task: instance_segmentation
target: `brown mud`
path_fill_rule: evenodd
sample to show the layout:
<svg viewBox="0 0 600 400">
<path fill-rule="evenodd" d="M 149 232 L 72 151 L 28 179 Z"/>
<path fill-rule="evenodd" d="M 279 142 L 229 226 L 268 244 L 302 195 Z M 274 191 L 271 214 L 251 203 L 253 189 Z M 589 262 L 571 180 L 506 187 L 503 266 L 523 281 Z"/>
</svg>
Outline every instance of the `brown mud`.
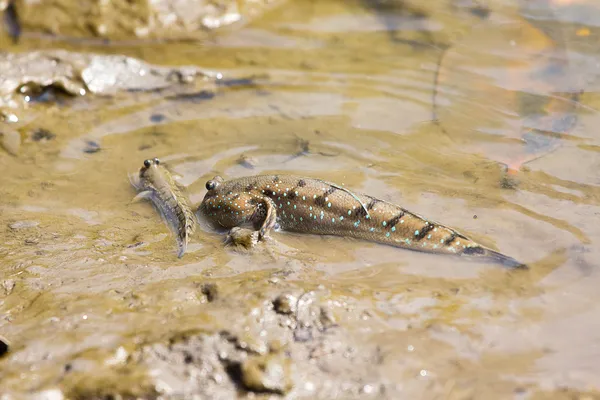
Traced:
<svg viewBox="0 0 600 400">
<path fill-rule="evenodd" d="M 573 109 L 577 124 L 553 138 L 558 145 L 520 170 L 518 186 L 502 187 L 504 144 L 519 150 L 526 111 L 502 90 L 529 93 L 521 80 L 509 80 L 470 86 L 451 74 L 461 65 L 464 73 L 495 79 L 508 73 L 506 64 L 495 62 L 497 54 L 530 71 L 541 66 L 505 50 L 518 19 L 527 49 L 548 49 L 544 29 L 530 26 L 522 3 L 495 0 L 485 5 L 466 1 L 400 2 L 388 1 L 297 1 L 289 1 L 244 25 L 195 42 L 98 43 L 86 40 L 60 40 L 24 34 L 16 45 L 8 34 L 0 37 L 3 58 L 40 57 L 60 50 L 66 67 L 84 58 L 83 67 L 45 79 L 57 69 L 38 71 L 4 92 L 2 136 L 20 144 L 0 151 L 0 399 L 94 399 L 117 398 L 167 399 L 252 397 L 269 398 L 517 398 L 600 399 L 599 303 L 600 260 L 600 138 L 597 132 L 600 9 L 591 1 L 535 2 L 541 7 L 561 7 L 546 15 L 565 32 L 569 68 L 583 79 L 575 85 L 584 90 Z M 493 266 L 400 250 L 350 239 L 278 233 L 252 250 L 224 244 L 225 236 L 206 229 L 198 230 L 181 260 L 175 255 L 173 238 L 150 204 L 130 204 L 135 194 L 127 175 L 138 170 L 144 159 L 159 157 L 180 181 L 195 205 L 204 197 L 206 180 L 218 174 L 226 178 L 269 173 L 313 176 L 399 204 L 412 211 L 452 226 L 529 264 L 530 270 L 513 272 Z M 92 57 L 109 56 L 151 69 L 155 78 L 176 70 L 175 80 L 157 88 L 140 81 L 113 79 L 115 68 L 100 68 L 83 75 Z M 442 93 L 440 121 L 432 120 L 436 75 L 443 49 L 456 49 L 444 81 L 457 84 Z M 84 77 L 98 77 L 106 92 L 92 93 Z M 35 102 L 19 89 L 24 81 L 33 82 Z M 514 124 L 481 111 L 500 109 Z M 69 94 L 70 83 L 87 90 L 83 96 Z M 476 131 L 492 121 L 496 136 Z M 117 82 L 142 82 L 137 88 L 119 89 Z M 189 66 L 199 72 L 190 80 L 180 79 Z M 547 94 L 537 94 L 547 102 L 559 84 L 555 80 Z M 486 107 L 472 108 L 482 99 L 497 99 Z"/>
</svg>

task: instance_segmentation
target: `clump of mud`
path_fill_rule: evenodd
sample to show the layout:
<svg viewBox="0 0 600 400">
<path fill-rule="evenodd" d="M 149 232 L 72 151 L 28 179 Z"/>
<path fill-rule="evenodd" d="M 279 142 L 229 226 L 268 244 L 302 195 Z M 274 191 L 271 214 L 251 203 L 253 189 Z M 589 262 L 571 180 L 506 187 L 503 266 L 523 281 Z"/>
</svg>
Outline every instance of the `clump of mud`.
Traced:
<svg viewBox="0 0 600 400">
<path fill-rule="evenodd" d="M 294 285 L 282 283 L 276 278 L 252 286 L 243 284 L 248 291 L 239 292 L 225 283 L 210 282 L 200 285 L 200 292 L 203 297 L 202 313 L 226 316 L 216 325 L 227 325 L 222 329 L 198 329 L 176 330 L 161 337 L 145 340 L 129 351 L 122 347 L 116 351 L 112 359 L 98 373 L 102 380 L 80 380 L 77 372 L 64 375 L 65 394 L 77 398 L 133 397 L 152 398 L 190 398 L 197 395 L 206 398 L 224 399 L 250 393 L 283 395 L 292 394 L 303 397 L 334 398 L 340 396 L 355 396 L 365 392 L 365 385 L 370 395 L 385 390 L 381 383 L 369 386 L 368 382 L 377 382 L 382 364 L 380 350 L 356 329 L 368 320 L 363 318 L 357 324 L 353 316 L 358 310 L 352 299 L 345 301 L 323 289 L 305 291 Z M 121 373 L 136 379 L 130 388 L 125 388 L 118 383 Z"/>
<path fill-rule="evenodd" d="M 161 0 L 157 1 L 143 0 L 111 0 L 107 1 L 87 0 L 54 0 L 39 2 L 16 0 L 13 7 L 21 29 L 25 31 L 47 33 L 72 37 L 96 37 L 114 39 L 149 38 L 172 39 L 191 39 L 205 36 L 207 31 L 237 23 L 248 21 L 263 13 L 282 0 L 252 0 L 246 1 L 224 0 L 205 0 L 201 1 L 189 0 Z"/>
</svg>

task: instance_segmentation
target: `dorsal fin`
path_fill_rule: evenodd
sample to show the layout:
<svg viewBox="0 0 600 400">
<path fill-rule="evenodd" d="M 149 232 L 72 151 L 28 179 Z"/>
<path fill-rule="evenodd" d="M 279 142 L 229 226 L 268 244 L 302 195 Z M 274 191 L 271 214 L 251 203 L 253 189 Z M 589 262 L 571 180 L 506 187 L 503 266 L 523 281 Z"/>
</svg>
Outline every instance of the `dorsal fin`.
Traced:
<svg viewBox="0 0 600 400">
<path fill-rule="evenodd" d="M 359 197 L 351 191 L 346 188 L 345 188 L 333 183 L 321 180 L 321 182 L 322 182 L 346 193 L 353 197 L 361 206 L 362 208 L 365 212 L 367 217 L 370 218 L 370 215 L 366 207 Z"/>
</svg>

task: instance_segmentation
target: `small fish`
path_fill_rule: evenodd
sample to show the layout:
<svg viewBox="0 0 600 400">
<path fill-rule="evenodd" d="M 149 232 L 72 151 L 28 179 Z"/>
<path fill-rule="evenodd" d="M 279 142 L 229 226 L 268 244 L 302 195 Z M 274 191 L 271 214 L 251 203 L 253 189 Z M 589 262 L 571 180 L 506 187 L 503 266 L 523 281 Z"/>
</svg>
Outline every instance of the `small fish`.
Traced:
<svg viewBox="0 0 600 400">
<path fill-rule="evenodd" d="M 526 266 L 514 259 L 479 244 L 453 229 L 426 219 L 399 206 L 362 194 L 354 193 L 343 187 L 317 179 L 289 176 L 266 175 L 247 177 L 226 181 L 217 176 L 206 183 L 207 193 L 197 211 L 215 226 L 228 229 L 249 224 L 258 230 L 258 240 L 262 240 L 277 224 L 283 230 L 293 232 L 351 237 L 422 252 L 466 256 L 500 264 L 513 268 Z"/>
<path fill-rule="evenodd" d="M 163 219 L 172 231 L 176 234 L 179 251 L 178 256 L 180 259 L 186 251 L 190 236 L 194 233 L 196 226 L 196 218 L 189 204 L 188 200 L 179 187 L 167 169 L 161 165 L 158 158 L 145 160 L 143 165 L 139 171 L 139 175 L 130 175 L 130 180 L 133 186 L 140 192 L 132 201 L 135 202 L 143 199 L 147 199 L 151 201 L 157 209 Z"/>
</svg>

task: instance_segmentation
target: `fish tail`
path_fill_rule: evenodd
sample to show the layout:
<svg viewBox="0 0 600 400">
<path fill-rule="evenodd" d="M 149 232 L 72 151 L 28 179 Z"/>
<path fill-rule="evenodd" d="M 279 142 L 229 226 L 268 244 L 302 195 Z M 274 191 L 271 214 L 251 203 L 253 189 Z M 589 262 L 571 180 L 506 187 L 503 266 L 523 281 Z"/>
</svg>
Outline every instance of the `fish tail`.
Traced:
<svg viewBox="0 0 600 400">
<path fill-rule="evenodd" d="M 481 247 L 476 247 L 471 249 L 477 249 L 480 251 L 472 254 L 474 255 L 476 254 L 482 259 L 492 263 L 499 264 L 507 268 L 516 269 L 527 269 L 528 267 L 526 264 L 522 263 L 511 257 L 505 255 L 496 251 L 487 248 Z M 463 252 L 462 255 L 470 256 L 469 252 Z"/>
</svg>

